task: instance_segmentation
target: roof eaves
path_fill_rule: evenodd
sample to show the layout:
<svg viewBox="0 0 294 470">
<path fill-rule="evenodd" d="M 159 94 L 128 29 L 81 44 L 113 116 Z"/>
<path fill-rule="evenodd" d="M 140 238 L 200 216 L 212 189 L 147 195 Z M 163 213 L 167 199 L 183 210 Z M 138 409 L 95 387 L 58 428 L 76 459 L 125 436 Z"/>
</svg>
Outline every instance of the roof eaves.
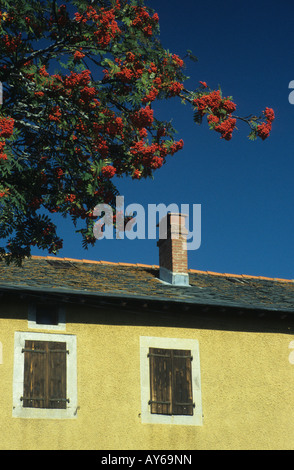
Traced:
<svg viewBox="0 0 294 470">
<path fill-rule="evenodd" d="M 292 309 L 284 307 L 276 307 L 267 305 L 263 306 L 259 304 L 243 304 L 231 301 L 219 302 L 208 299 L 201 299 L 201 300 L 189 298 L 174 298 L 135 294 L 119 293 L 107 293 L 98 291 L 94 292 L 92 291 L 78 290 L 60 287 L 56 288 L 34 286 L 6 285 L 0 284 L 0 292 L 8 293 L 17 291 L 29 295 L 37 295 L 41 294 L 70 296 L 75 299 L 84 297 L 86 299 L 119 299 L 148 302 L 150 305 L 154 303 L 161 304 L 167 303 L 171 304 L 192 305 L 200 307 L 232 308 L 236 308 L 242 311 L 263 311 L 285 313 L 294 313 L 294 306 Z"/>
</svg>

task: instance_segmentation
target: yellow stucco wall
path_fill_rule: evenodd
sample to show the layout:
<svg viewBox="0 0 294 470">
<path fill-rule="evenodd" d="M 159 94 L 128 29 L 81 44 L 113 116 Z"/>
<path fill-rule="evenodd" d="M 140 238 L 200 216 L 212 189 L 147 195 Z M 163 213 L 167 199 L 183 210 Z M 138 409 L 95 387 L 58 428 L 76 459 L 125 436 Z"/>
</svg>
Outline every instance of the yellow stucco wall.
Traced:
<svg viewBox="0 0 294 470">
<path fill-rule="evenodd" d="M 176 450 L 199 449 L 294 449 L 294 366 L 289 359 L 289 343 L 294 340 L 294 332 L 290 328 L 288 333 L 253 331 L 230 331 L 225 329 L 176 327 L 135 324 L 139 316 L 130 314 L 129 321 L 124 322 L 122 315 L 127 319 L 127 313 L 113 312 L 117 319 L 121 318 L 121 324 L 110 324 L 111 311 L 97 311 L 79 307 L 72 307 L 67 310 L 66 334 L 77 335 L 78 405 L 77 419 L 57 420 L 12 418 L 12 408 L 14 331 L 28 331 L 27 308 L 26 303 L 2 304 L 0 312 L 0 341 L 3 347 L 3 356 L 0 365 L 0 449 L 91 449 L 110 450 L 119 449 Z M 203 426 L 186 426 L 142 424 L 140 416 L 141 406 L 140 375 L 140 336 L 198 339 L 199 343 L 202 391 Z M 84 323 L 79 323 L 81 311 Z"/>
</svg>

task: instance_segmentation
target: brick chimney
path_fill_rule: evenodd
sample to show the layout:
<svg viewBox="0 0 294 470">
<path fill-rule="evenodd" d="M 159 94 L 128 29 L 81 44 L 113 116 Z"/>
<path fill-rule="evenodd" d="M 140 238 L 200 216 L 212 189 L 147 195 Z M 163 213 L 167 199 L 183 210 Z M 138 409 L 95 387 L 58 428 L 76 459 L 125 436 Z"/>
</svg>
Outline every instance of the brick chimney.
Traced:
<svg viewBox="0 0 294 470">
<path fill-rule="evenodd" d="M 174 285 L 188 286 L 189 282 L 187 256 L 187 234 L 188 232 L 185 226 L 185 219 L 186 215 L 173 213 L 169 213 L 162 218 L 158 225 L 159 227 L 159 241 L 156 243 L 159 248 L 159 265 L 160 267 L 159 278 L 164 281 Z"/>
</svg>

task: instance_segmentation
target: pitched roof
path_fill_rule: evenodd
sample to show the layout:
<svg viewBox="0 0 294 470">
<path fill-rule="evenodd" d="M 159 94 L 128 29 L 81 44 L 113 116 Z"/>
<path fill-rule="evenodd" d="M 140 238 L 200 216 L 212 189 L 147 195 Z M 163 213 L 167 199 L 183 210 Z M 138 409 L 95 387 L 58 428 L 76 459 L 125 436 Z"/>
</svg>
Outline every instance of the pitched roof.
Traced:
<svg viewBox="0 0 294 470">
<path fill-rule="evenodd" d="M 190 287 L 175 286 L 164 283 L 158 279 L 159 267 L 139 264 L 115 263 L 64 258 L 34 256 L 25 260 L 22 267 L 1 263 L 0 276 L 0 291 L 11 291 L 42 292 L 73 295 L 135 299 L 141 299 L 168 302 L 179 302 L 188 304 L 207 305 L 226 307 L 237 307 L 241 309 L 256 309 L 289 312 L 294 312 L 294 281 L 244 275 L 225 274 L 189 269 Z"/>
</svg>

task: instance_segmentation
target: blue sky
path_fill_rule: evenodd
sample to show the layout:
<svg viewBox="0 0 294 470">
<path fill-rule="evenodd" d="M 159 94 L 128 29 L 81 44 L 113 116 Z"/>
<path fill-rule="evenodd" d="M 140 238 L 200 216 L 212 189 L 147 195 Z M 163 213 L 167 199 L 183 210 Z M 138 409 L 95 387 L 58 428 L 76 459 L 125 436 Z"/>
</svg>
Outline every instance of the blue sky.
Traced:
<svg viewBox="0 0 294 470">
<path fill-rule="evenodd" d="M 260 140 L 253 142 L 248 139 L 249 127 L 239 121 L 237 130 L 229 142 L 220 139 L 218 134 L 209 130 L 206 123 L 198 127 L 193 121 L 192 109 L 175 99 L 161 105 L 157 113 L 165 119 L 173 118 L 173 123 L 184 143 L 184 149 L 169 159 L 167 164 L 155 173 L 154 180 L 138 181 L 123 179 L 117 180 L 118 187 L 125 200 L 125 205 L 133 203 L 142 204 L 147 210 L 148 204 L 201 204 L 202 211 L 201 230 L 201 247 L 197 250 L 188 252 L 190 268 L 226 273 L 245 274 L 294 279 L 294 106 L 289 103 L 289 82 L 294 79 L 294 31 L 293 26 L 294 4 L 292 0 L 277 1 L 273 0 L 219 1 L 199 2 L 195 0 L 148 0 L 145 2 L 159 13 L 162 44 L 171 51 L 183 57 L 189 48 L 199 59 L 197 63 L 188 61 L 186 73 L 191 77 L 186 83 L 186 88 L 197 88 L 199 80 L 206 81 L 212 89 L 221 86 L 224 96 L 232 96 L 237 104 L 236 114 L 243 116 L 253 113 L 258 114 L 267 106 L 275 109 L 276 117 L 270 138 L 264 142 Z M 87 251 L 82 248 L 80 236 L 75 233 L 71 221 L 58 220 L 59 233 L 64 237 L 64 247 L 58 256 L 74 258 L 150 264 L 158 264 L 158 251 L 155 240 L 102 240 Z M 33 254 L 48 255 L 34 249 Z"/>
</svg>

